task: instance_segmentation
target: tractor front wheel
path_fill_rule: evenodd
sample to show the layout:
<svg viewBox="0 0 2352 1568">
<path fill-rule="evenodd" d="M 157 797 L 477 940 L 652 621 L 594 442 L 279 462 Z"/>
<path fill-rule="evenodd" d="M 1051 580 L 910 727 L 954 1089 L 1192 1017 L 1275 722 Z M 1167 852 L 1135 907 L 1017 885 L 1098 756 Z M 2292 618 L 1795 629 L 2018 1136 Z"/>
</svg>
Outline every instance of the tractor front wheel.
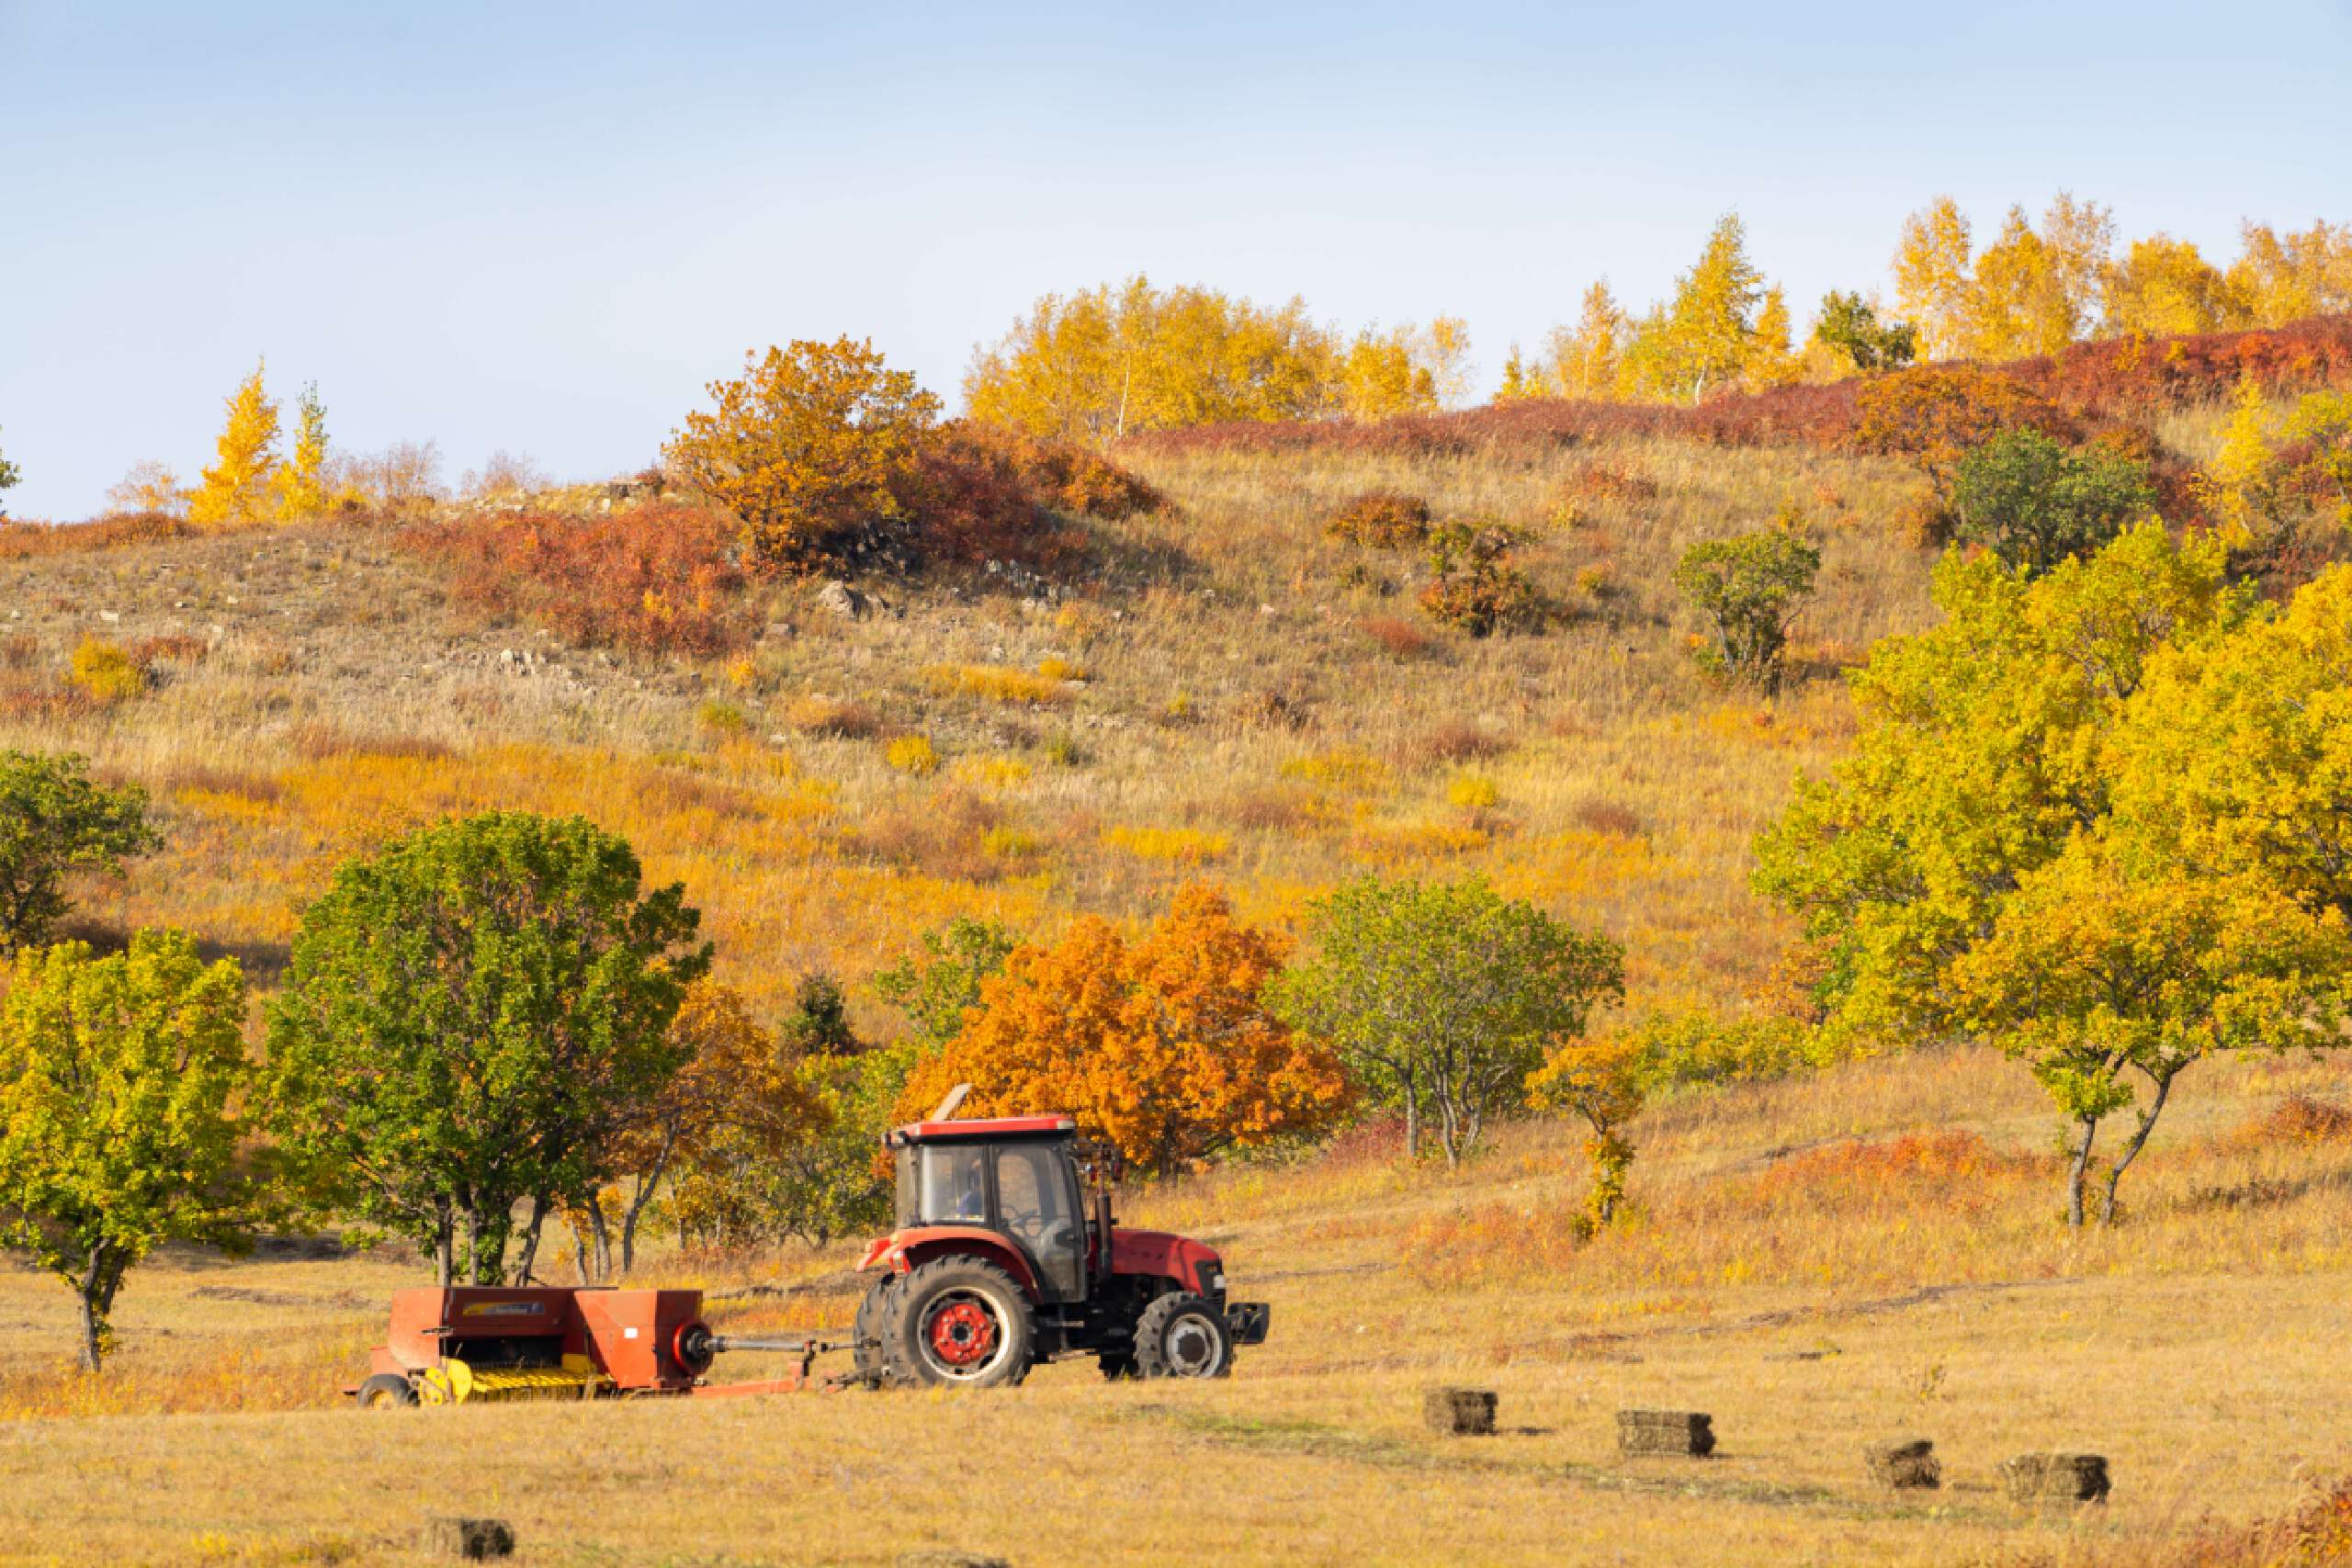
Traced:
<svg viewBox="0 0 2352 1568">
<path fill-rule="evenodd" d="M 417 1392 L 406 1377 L 394 1374 L 373 1374 L 367 1378 L 356 1391 L 356 1406 L 363 1410 L 386 1409 L 413 1406 L 419 1403 Z"/>
<path fill-rule="evenodd" d="M 917 1267 L 906 1276 L 888 1309 L 883 1340 L 884 1362 L 888 1382 L 931 1386 L 994 1387 L 1019 1383 L 1029 1371 L 1035 1343 L 1034 1319 L 1023 1293 L 1007 1270 L 979 1258 L 961 1256 L 938 1258 Z"/>
<path fill-rule="evenodd" d="M 1230 1374 L 1235 1348 L 1222 1312 L 1208 1299 L 1186 1292 L 1156 1297 L 1139 1314 L 1135 1332 L 1136 1370 L 1144 1377 L 1216 1378 Z"/>
<path fill-rule="evenodd" d="M 868 1386 L 879 1386 L 885 1378 L 886 1365 L 885 1335 L 899 1281 L 896 1275 L 887 1273 L 870 1287 L 856 1312 L 854 1326 L 855 1373 Z"/>
</svg>

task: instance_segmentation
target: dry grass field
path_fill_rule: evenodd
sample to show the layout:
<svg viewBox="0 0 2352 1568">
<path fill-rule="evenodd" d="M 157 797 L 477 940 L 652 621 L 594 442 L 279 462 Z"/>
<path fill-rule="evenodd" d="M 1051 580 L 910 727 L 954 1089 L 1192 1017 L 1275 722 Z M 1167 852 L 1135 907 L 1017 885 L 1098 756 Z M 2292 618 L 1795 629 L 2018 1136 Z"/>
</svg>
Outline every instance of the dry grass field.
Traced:
<svg viewBox="0 0 2352 1568">
<path fill-rule="evenodd" d="M 2179 1554 L 2203 1534 L 2282 1513 L 2348 1454 L 2334 1415 L 2352 1395 L 2341 1339 L 2352 1246 L 2352 1087 L 2342 1066 L 2286 1059 L 2199 1067 L 2126 1187 L 2127 1224 L 2065 1234 L 2047 1103 L 2022 1069 L 1984 1050 L 1936 1050 L 1658 1100 L 1635 1122 L 1632 1222 L 1579 1243 L 1567 1224 L 1587 1180 L 1577 1129 L 1519 1122 L 1458 1174 L 1408 1170 L 1366 1134 L 1306 1161 L 1238 1166 L 1128 1197 L 1125 1216 L 1218 1243 L 1242 1292 L 1274 1303 L 1273 1338 L 1211 1386 L 1109 1385 L 1075 1362 L 998 1395 L 848 1393 L 667 1404 L 499 1406 L 360 1416 L 342 1404 L 392 1290 L 426 1273 L 400 1251 L 285 1245 L 243 1260 L 175 1252 L 132 1273 L 117 1310 L 121 1351 L 99 1379 L 69 1372 L 70 1293 L 29 1270 L 0 1271 L 0 1562 L 404 1562 L 425 1514 L 492 1513 L 514 1522 L 524 1563 L 888 1563 L 911 1547 L 954 1546 L 1020 1562 L 2110 1563 L 2258 1560 Z M 1293 923 L 1308 897 L 1359 870 L 1473 871 L 1626 944 L 1634 1005 L 1739 1004 L 1768 992 L 1791 929 L 1747 889 L 1749 838 L 1853 730 L 1839 672 L 1877 637 L 1923 624 L 1929 556 L 1887 525 L 1918 481 L 1897 465 L 1787 449 L 1733 451 L 1647 442 L 1504 459 L 1161 456 L 1145 466 L 1179 511 L 1104 526 L 1100 573 L 1046 594 L 987 571 L 899 592 L 865 620 L 829 615 L 811 584 L 761 589 L 749 652 L 703 662 L 584 649 L 453 598 L 442 576 L 381 535 L 327 529 L 185 539 L 0 561 L 0 746 L 75 750 L 153 793 L 167 846 L 123 882 L 84 889 L 85 933 L 178 923 L 271 985 L 300 907 L 342 857 L 421 818 L 491 806 L 584 813 L 619 831 L 705 910 L 723 977 L 770 1007 L 818 966 L 847 982 L 862 1028 L 893 1026 L 864 982 L 950 915 L 984 911 L 1046 936 L 1079 912 L 1145 916 L 1186 875 L 1219 877 L 1251 918 Z M 1689 543 L 1755 526 L 1792 502 L 1823 545 L 1822 592 L 1798 631 L 1797 678 L 1774 699 L 1712 687 L 1692 670 L 1668 574 Z M 1545 633 L 1474 641 L 1429 629 L 1412 607 L 1419 564 L 1325 539 L 1322 518 L 1374 487 L 1530 529 L 1521 560 L 1557 606 Z M 651 1276 L 712 1290 L 722 1325 L 840 1327 L 856 1304 L 839 1250 L 715 1261 L 656 1252 Z M 2107 1453 L 2116 1495 L 2080 1513 L 2021 1512 L 1996 1485 L 2000 1459 L 2050 1447 Z M 1722 1448 L 1707 1461 L 1619 1459 L 1611 1413 L 1638 1404 L 1712 1412 Z M 101 705 L 63 683 L 66 659 L 90 637 L 147 651 L 149 690 Z M 1936 1440 L 1945 1488 L 1897 1496 L 1866 1483 L 1860 1445 L 1913 1433 Z M 1498 1389 L 1502 1435 L 1442 1440 L 1419 1425 L 1420 1390 L 1440 1382 Z M 2200 456 L 2215 422 L 2186 414 L 2162 434 Z"/>
</svg>

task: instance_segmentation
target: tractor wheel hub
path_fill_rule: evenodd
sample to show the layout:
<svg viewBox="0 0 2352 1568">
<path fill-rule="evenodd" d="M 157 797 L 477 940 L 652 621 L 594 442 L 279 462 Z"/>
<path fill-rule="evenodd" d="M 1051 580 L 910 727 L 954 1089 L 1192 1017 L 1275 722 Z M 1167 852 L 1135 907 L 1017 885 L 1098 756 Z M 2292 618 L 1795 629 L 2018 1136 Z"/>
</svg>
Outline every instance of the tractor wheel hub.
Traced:
<svg viewBox="0 0 2352 1568">
<path fill-rule="evenodd" d="M 950 1303 L 932 1316 L 929 1332 L 931 1347 L 939 1360 L 949 1367 L 965 1368 L 985 1360 L 996 1344 L 996 1324 L 987 1310 L 978 1303 L 967 1300 Z"/>
</svg>

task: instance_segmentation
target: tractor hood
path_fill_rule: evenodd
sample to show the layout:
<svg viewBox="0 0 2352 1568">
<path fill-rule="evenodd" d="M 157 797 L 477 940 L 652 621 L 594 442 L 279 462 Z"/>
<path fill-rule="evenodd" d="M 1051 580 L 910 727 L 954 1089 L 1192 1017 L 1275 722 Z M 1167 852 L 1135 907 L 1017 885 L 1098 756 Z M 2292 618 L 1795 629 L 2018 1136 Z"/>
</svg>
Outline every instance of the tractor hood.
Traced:
<svg viewBox="0 0 2352 1568">
<path fill-rule="evenodd" d="M 1117 1226 L 1113 1231 L 1112 1273 L 1175 1280 L 1183 1288 L 1205 1296 L 1217 1297 L 1224 1290 L 1223 1264 L 1216 1251 L 1199 1241 L 1170 1233 Z"/>
</svg>

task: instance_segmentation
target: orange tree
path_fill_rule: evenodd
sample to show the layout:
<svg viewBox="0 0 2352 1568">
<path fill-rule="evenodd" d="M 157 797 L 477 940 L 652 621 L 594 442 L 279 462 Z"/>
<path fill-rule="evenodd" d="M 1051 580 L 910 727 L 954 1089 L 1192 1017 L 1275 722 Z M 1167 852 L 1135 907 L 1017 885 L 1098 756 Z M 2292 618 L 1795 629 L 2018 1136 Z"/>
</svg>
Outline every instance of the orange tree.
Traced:
<svg viewBox="0 0 2352 1568">
<path fill-rule="evenodd" d="M 1291 1032 L 1266 1010 L 1262 994 L 1284 958 L 1285 946 L 1275 934 L 1239 923 L 1220 890 L 1196 883 L 1179 890 L 1169 910 L 1140 941 L 1130 942 L 1106 919 L 1084 917 L 1053 947 L 1021 947 L 981 987 L 981 1002 L 956 1034 L 912 1072 L 899 1105 L 903 1118 L 920 1117 L 958 1081 L 973 1085 L 967 1107 L 975 1115 L 1063 1110 L 1119 1160 L 1164 1174 L 1218 1151 L 1322 1129 L 1346 1108 L 1350 1090 L 1340 1063 L 1329 1050 Z"/>
<path fill-rule="evenodd" d="M 910 519 L 908 494 L 916 482 L 922 440 L 940 414 L 940 400 L 919 387 L 912 373 L 890 370 L 870 344 L 843 337 L 831 344 L 805 341 L 748 355 L 742 378 L 709 383 L 712 410 L 692 412 L 663 449 L 666 460 L 690 483 L 721 502 L 742 521 L 750 552 L 772 568 L 801 568 L 873 548 Z"/>
</svg>

